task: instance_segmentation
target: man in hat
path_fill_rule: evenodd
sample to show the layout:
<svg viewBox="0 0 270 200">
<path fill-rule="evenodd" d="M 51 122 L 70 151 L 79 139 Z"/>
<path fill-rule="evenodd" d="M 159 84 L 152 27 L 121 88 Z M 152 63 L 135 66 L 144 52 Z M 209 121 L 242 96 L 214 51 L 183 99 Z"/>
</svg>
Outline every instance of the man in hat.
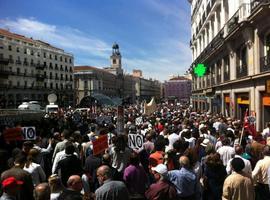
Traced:
<svg viewBox="0 0 270 200">
<path fill-rule="evenodd" d="M 2 181 L 2 185 L 3 193 L 1 197 L 0 196 L 0 200 L 15 200 L 21 185 L 23 184 L 23 181 L 20 181 L 18 180 L 14 177 L 10 177 L 8 178 L 7 178 Z"/>
<path fill-rule="evenodd" d="M 4 171 L 1 175 L 1 180 L 3 181 L 8 178 L 11 177 L 15 177 L 17 181 L 18 180 L 22 181 L 23 183 L 21 186 L 21 190 L 19 191 L 17 196 L 20 197 L 15 200 L 21 200 L 25 199 L 29 200 L 33 200 L 33 188 L 34 190 L 31 174 L 24 170 L 23 169 L 27 160 L 26 161 L 26 157 L 24 155 L 20 155 L 18 156 L 17 156 L 14 162 L 14 167 L 11 168 L 11 169 Z"/>
<path fill-rule="evenodd" d="M 223 186 L 223 190 L 222 199 L 226 200 L 233 199 L 246 199 L 253 200 L 255 199 L 255 195 L 254 188 L 251 177 L 246 174 L 242 171 L 244 169 L 245 165 L 244 161 L 240 158 L 236 157 L 230 162 L 233 172 L 233 173 L 226 178 Z"/>
<path fill-rule="evenodd" d="M 177 194 L 174 185 L 168 181 L 167 177 L 167 173 L 168 171 L 166 165 L 162 164 L 160 164 L 155 167 L 152 167 L 152 172 L 153 172 L 156 183 L 150 185 L 149 189 L 145 192 L 145 196 L 147 200 L 161 200 L 165 199 L 170 200 L 176 199 Z"/>
</svg>

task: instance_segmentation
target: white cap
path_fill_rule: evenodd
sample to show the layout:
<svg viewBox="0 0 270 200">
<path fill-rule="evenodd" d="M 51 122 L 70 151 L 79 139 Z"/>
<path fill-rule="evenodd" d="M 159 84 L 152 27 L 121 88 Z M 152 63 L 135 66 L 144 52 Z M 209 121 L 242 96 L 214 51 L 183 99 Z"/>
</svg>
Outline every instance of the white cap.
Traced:
<svg viewBox="0 0 270 200">
<path fill-rule="evenodd" d="M 155 167 L 150 168 L 153 170 L 151 171 L 155 171 L 160 174 L 166 174 L 168 172 L 167 167 L 167 166 L 163 164 L 159 164 Z"/>
<path fill-rule="evenodd" d="M 206 147 L 210 142 L 210 140 L 206 138 L 205 138 L 201 144 L 200 145 L 204 147 Z"/>
</svg>

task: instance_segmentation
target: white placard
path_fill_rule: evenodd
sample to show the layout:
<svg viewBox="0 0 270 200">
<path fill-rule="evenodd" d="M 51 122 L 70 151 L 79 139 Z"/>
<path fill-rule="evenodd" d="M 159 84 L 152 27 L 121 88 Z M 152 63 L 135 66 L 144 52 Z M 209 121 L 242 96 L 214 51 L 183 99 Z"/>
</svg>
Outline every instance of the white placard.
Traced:
<svg viewBox="0 0 270 200">
<path fill-rule="evenodd" d="M 143 135 L 137 134 L 128 134 L 128 144 L 130 148 L 135 149 L 141 149 L 143 147 L 144 139 Z"/>
<path fill-rule="evenodd" d="M 36 131 L 35 127 L 22 127 L 22 131 L 24 139 L 27 140 L 35 140 L 36 138 Z"/>
<path fill-rule="evenodd" d="M 142 116 L 140 117 L 139 117 L 135 119 L 135 123 L 136 125 L 140 125 L 143 124 L 143 120 Z"/>
</svg>

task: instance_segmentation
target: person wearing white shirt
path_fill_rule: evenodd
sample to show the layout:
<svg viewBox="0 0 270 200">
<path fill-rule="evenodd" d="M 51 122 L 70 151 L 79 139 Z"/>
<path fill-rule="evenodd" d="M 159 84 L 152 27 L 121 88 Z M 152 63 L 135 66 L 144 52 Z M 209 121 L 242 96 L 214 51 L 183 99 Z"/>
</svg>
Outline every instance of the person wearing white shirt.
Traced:
<svg viewBox="0 0 270 200">
<path fill-rule="evenodd" d="M 180 139 L 180 135 L 177 134 L 178 130 L 175 129 L 173 132 L 174 133 L 172 133 L 168 136 L 169 144 L 167 151 L 168 150 L 169 150 L 173 149 L 173 145 L 176 141 Z"/>
<path fill-rule="evenodd" d="M 252 169 L 250 161 L 240 156 L 243 154 L 243 148 L 240 146 L 236 146 L 235 149 L 236 156 L 235 154 L 234 158 L 241 158 L 244 162 L 245 166 L 243 170 L 241 171 L 244 171 L 246 174 L 251 175 L 252 173 Z M 228 162 L 226 169 L 228 175 L 232 173 L 231 163 L 232 159 L 231 158 Z"/>
<path fill-rule="evenodd" d="M 267 139 L 265 138 L 270 137 L 270 122 L 268 122 L 267 125 L 267 127 L 263 130 L 262 135 L 264 139 Z"/>
<path fill-rule="evenodd" d="M 31 174 L 33 183 L 34 187 L 35 186 L 45 181 L 46 181 L 46 176 L 44 171 L 40 165 L 36 163 L 32 162 L 39 153 L 40 152 L 36 149 L 34 149 L 32 148 L 29 152 L 27 159 L 27 163 L 25 165 L 23 169 Z"/>
<path fill-rule="evenodd" d="M 219 153 L 224 166 L 227 166 L 228 161 L 232 158 L 234 157 L 235 153 L 235 149 L 233 147 L 229 146 L 230 142 L 231 141 L 227 138 L 226 138 L 222 141 L 222 145 L 224 145 L 218 149 L 217 152 L 218 153 Z"/>
</svg>

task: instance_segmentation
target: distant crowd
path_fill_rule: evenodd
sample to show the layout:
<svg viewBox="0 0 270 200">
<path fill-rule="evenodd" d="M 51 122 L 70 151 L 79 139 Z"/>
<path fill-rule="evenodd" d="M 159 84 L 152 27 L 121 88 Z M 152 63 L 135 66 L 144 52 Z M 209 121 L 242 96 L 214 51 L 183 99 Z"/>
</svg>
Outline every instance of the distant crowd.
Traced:
<svg viewBox="0 0 270 200">
<path fill-rule="evenodd" d="M 46 115 L 41 122 L 14 122 L 14 127 L 3 126 L 0 130 L 0 165 L 1 183 L 0 200 L 95 200 L 216 200 L 222 199 L 227 200 L 270 200 L 270 124 L 261 132 L 254 133 L 254 129 L 248 128 L 245 121 L 206 112 L 194 112 L 191 106 L 187 105 L 162 103 L 157 106 L 156 111 L 145 116 L 142 105 L 135 105 L 125 106 L 123 116 L 124 129 L 120 134 L 118 125 L 119 121 L 116 108 L 100 108 L 94 111 L 91 109 L 74 112 L 70 109 L 54 114 Z M 4 134 L 11 128 L 25 126 L 35 126 L 36 135 L 34 140 L 9 140 Z M 107 137 L 106 148 L 96 152 L 95 148 L 96 143 L 103 135 Z M 130 143 L 129 135 L 139 134 L 144 141 L 136 147 Z"/>
</svg>

